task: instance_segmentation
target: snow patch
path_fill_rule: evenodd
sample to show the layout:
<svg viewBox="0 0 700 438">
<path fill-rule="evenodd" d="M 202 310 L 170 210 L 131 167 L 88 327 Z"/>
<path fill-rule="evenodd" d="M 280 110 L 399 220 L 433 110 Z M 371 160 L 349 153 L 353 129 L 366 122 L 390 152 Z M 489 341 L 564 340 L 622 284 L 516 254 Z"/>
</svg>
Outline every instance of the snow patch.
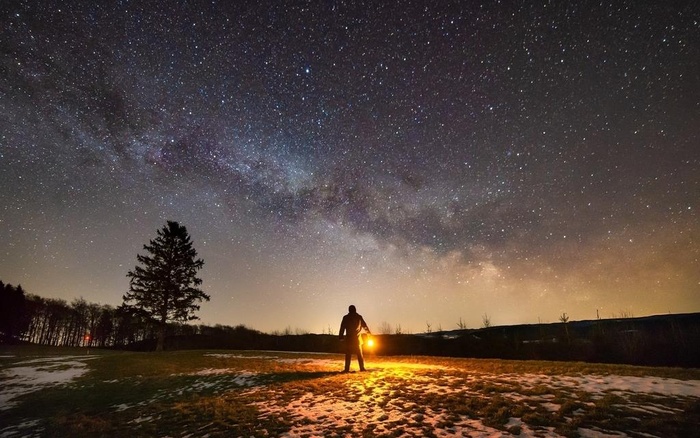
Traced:
<svg viewBox="0 0 700 438">
<path fill-rule="evenodd" d="M 52 386 L 65 385 L 82 376 L 88 371 L 86 360 L 93 359 L 98 356 L 68 356 L 64 357 L 47 357 L 23 361 L 5 369 L 0 372 L 0 379 L 4 383 L 0 391 L 0 411 L 9 409 L 17 403 L 13 401 L 18 397 Z"/>
</svg>

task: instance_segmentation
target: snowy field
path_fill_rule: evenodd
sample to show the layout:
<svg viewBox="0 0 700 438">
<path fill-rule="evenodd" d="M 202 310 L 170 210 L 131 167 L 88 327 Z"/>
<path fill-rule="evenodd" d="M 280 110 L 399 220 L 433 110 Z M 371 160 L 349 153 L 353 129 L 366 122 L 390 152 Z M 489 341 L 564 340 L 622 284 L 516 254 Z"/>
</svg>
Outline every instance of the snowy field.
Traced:
<svg viewBox="0 0 700 438">
<path fill-rule="evenodd" d="M 241 436 L 275 436 L 308 437 L 334 436 L 543 437 L 575 436 L 588 437 L 618 437 L 639 436 L 667 438 L 685 429 L 673 427 L 675 421 L 697 421 L 700 402 L 700 380 L 684 380 L 666 377 L 605 374 L 549 374 L 545 365 L 542 372 L 490 372 L 468 365 L 476 362 L 427 358 L 368 358 L 368 372 L 338 373 L 342 358 L 337 355 L 318 355 L 268 352 L 246 353 L 217 353 L 193 352 L 195 365 L 160 377 L 171 383 L 136 400 L 116 395 L 96 414 L 119 423 L 122 431 L 131 430 L 134 436 L 228 436 L 227 431 L 235 430 Z M 13 411 L 49 388 L 68 392 L 89 384 L 89 371 L 105 361 L 105 356 L 45 356 L 26 359 L 0 357 L 0 437 L 45 436 L 46 425 L 41 417 L 18 417 Z M 143 376 L 135 376 L 99 380 L 100 388 L 116 388 L 121 385 L 142 385 Z M 169 418 L 178 418 L 191 414 L 193 419 L 179 425 L 176 434 Z M 169 421 L 167 431 L 160 428 L 164 421 Z M 234 412 L 231 405 L 243 407 Z"/>
</svg>

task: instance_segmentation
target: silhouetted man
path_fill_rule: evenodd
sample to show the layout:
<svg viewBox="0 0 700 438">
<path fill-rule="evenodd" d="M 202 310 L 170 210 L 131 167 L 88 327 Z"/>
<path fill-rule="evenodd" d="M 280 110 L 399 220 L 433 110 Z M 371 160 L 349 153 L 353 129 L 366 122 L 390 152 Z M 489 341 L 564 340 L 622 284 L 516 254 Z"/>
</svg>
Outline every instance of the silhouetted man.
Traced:
<svg viewBox="0 0 700 438">
<path fill-rule="evenodd" d="M 345 339 L 345 365 L 344 372 L 349 372 L 352 354 L 356 354 L 360 371 L 365 371 L 362 349 L 362 340 L 361 336 L 363 328 L 368 334 L 372 334 L 362 316 L 358 314 L 354 305 L 350 305 L 348 314 L 343 317 L 340 327 L 339 336 L 341 340 Z"/>
</svg>

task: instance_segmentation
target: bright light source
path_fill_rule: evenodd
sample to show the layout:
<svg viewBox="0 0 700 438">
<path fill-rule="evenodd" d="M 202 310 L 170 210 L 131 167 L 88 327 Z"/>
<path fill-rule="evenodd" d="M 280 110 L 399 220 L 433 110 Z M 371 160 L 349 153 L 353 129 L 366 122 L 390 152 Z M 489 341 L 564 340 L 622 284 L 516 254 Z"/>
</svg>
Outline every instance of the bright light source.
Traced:
<svg viewBox="0 0 700 438">
<path fill-rule="evenodd" d="M 374 345 L 374 340 L 370 338 L 367 342 L 367 346 L 369 347 L 373 347 Z"/>
</svg>

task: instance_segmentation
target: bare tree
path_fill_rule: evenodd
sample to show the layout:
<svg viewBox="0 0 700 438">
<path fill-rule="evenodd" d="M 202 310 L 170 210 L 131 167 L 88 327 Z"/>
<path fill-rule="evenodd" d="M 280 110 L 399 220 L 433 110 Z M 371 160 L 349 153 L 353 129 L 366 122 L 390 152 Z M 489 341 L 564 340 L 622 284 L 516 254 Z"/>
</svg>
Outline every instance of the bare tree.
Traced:
<svg viewBox="0 0 700 438">
<path fill-rule="evenodd" d="M 570 343 L 570 336 L 568 328 L 568 325 L 569 317 L 565 312 L 560 315 L 559 319 L 564 325 L 566 335 L 567 339 L 567 343 Z"/>
<path fill-rule="evenodd" d="M 391 334 L 392 332 L 392 326 L 388 323 L 385 321 L 383 321 L 380 325 L 378 329 L 378 333 L 383 334 Z"/>
<path fill-rule="evenodd" d="M 634 316 L 633 312 L 630 310 L 622 310 L 621 308 L 620 312 L 619 316 L 612 314 L 613 318 L 627 319 L 635 317 Z"/>
<path fill-rule="evenodd" d="M 485 313 L 482 317 L 482 323 L 484 328 L 488 328 L 491 327 L 491 320 L 489 316 Z"/>
</svg>

